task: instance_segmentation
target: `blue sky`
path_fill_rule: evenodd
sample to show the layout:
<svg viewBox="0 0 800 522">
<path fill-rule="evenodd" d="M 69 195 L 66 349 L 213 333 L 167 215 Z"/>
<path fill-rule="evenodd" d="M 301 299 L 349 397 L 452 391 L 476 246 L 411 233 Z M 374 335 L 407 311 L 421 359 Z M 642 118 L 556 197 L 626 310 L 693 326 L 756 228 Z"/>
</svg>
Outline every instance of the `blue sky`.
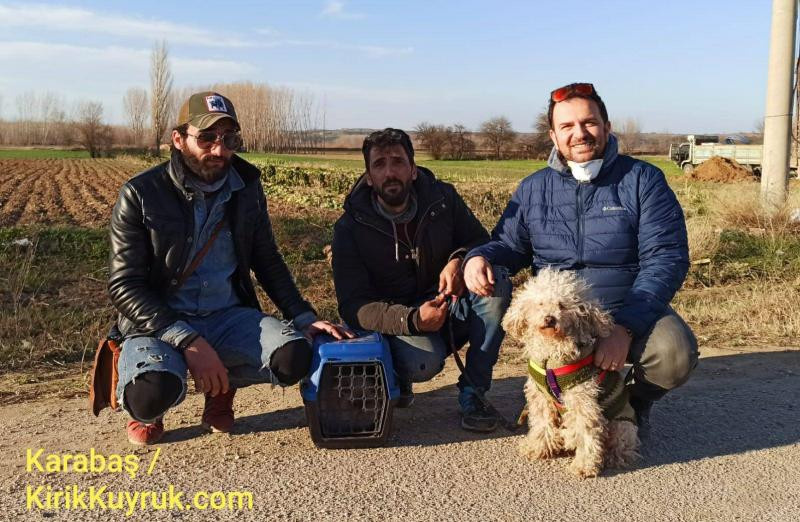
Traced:
<svg viewBox="0 0 800 522">
<path fill-rule="evenodd" d="M 155 2 L 84 1 L 49 3 L 0 1 L 0 117 L 14 118 L 16 97 L 25 91 L 52 92 L 64 98 L 69 106 L 79 100 L 103 101 L 107 119 L 118 124 L 124 120 L 121 100 L 128 87 L 148 85 L 149 53 L 155 40 L 167 39 L 176 87 L 204 85 L 222 81 L 250 80 L 310 93 L 324 109 L 327 128 L 395 126 L 408 129 L 423 121 L 448 124 L 462 123 L 473 129 L 490 116 L 507 115 L 517 130 L 528 131 L 553 88 L 575 81 L 593 81 L 608 107 L 612 123 L 635 117 L 645 131 L 698 132 L 751 131 L 764 113 L 771 6 L 771 0 L 572 1 L 329 1 Z"/>
</svg>

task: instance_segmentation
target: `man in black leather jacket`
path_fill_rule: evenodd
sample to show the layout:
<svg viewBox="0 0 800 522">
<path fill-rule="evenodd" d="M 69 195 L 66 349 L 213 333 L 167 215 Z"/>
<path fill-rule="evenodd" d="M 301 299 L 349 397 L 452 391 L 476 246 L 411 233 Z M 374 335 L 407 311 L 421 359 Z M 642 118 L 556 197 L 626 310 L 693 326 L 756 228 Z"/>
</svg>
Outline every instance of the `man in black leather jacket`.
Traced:
<svg viewBox="0 0 800 522">
<path fill-rule="evenodd" d="M 109 295 L 119 314 L 118 326 L 124 338 L 118 366 L 119 380 L 116 392 L 120 404 L 134 418 L 127 424 L 128 439 L 135 444 L 152 444 L 163 435 L 163 414 L 185 398 L 187 368 L 198 390 L 206 394 L 202 425 L 208 431 L 228 432 L 233 426 L 233 400 L 236 388 L 265 381 L 284 386 L 296 383 L 307 373 L 311 358 L 310 338 L 323 331 L 339 338 L 352 335 L 334 324 L 318 320 L 312 306 L 302 298 L 275 242 L 258 169 L 233 153 L 242 145 L 235 109 L 229 99 L 211 91 L 193 94 L 183 105 L 171 137 L 172 151 L 170 160 L 132 178 L 122 188 L 111 218 L 110 235 L 111 243 Z M 261 312 L 251 277 L 251 272 L 286 319 L 282 321 Z"/>
</svg>

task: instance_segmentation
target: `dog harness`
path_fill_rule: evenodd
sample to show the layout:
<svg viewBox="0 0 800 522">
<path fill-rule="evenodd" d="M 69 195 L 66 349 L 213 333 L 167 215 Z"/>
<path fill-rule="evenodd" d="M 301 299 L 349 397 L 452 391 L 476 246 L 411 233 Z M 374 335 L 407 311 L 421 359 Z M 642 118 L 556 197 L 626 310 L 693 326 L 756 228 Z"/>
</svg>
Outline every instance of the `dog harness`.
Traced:
<svg viewBox="0 0 800 522">
<path fill-rule="evenodd" d="M 529 373 L 539 389 L 550 396 L 559 413 L 563 413 L 565 407 L 562 401 L 562 392 L 591 379 L 596 379 L 601 391 L 598 400 L 606 419 L 627 420 L 634 422 L 632 412 L 628 399 L 628 392 L 621 374 L 617 372 L 601 370 L 592 364 L 594 355 L 591 354 L 577 362 L 556 368 L 548 369 L 543 368 L 546 364 L 538 365 L 532 360 L 528 360 Z"/>
</svg>

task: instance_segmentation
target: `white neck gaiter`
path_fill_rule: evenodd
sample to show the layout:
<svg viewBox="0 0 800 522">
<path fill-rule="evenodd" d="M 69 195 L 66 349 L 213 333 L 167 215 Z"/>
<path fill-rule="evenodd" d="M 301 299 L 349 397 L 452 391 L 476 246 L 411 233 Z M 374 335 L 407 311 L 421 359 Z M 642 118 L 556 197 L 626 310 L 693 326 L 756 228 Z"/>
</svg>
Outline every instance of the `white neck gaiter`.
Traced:
<svg viewBox="0 0 800 522">
<path fill-rule="evenodd" d="M 602 157 L 601 159 L 597 159 L 579 163 L 571 161 L 566 161 L 574 178 L 581 182 L 588 182 L 596 178 L 600 171 L 603 161 Z"/>
</svg>

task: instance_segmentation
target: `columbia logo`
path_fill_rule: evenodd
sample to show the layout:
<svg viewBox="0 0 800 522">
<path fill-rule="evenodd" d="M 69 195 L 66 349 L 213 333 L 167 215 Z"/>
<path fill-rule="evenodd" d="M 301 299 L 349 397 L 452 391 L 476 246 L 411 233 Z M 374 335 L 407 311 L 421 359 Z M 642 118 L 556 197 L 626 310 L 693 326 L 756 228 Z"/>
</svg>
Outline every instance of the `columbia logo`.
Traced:
<svg viewBox="0 0 800 522">
<path fill-rule="evenodd" d="M 602 208 L 603 212 L 610 211 L 624 211 L 626 207 L 620 206 L 605 206 Z"/>
</svg>

